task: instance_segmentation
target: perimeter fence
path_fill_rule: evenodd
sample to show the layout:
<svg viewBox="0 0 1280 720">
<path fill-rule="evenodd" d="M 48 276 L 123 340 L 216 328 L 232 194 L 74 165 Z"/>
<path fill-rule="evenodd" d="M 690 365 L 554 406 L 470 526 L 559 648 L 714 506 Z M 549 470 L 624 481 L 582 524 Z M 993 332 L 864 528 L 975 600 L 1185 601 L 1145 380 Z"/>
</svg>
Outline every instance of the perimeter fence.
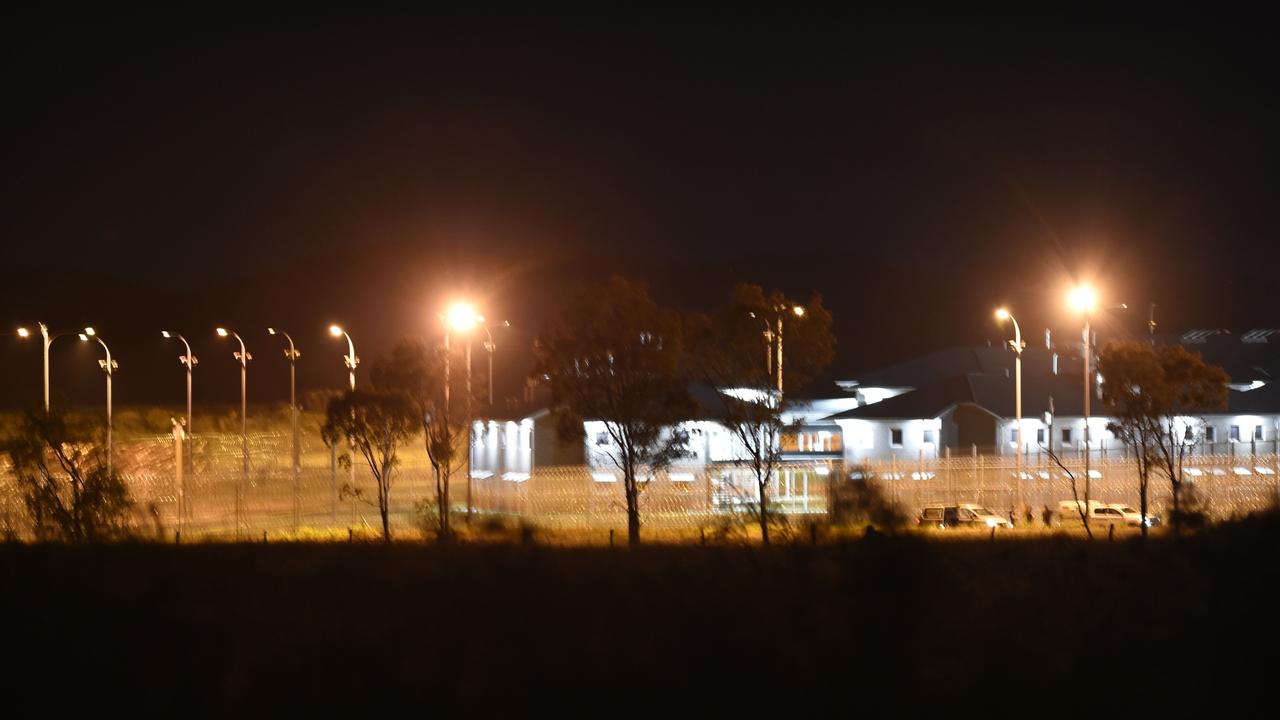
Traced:
<svg viewBox="0 0 1280 720">
<path fill-rule="evenodd" d="M 291 437 L 287 434 L 250 435 L 248 473 L 244 472 L 239 435 L 209 435 L 193 439 L 190 463 L 178 463 L 174 441 L 167 436 L 117 443 L 115 465 L 127 483 L 133 504 L 129 521 L 137 535 L 172 541 L 178 531 L 183 538 L 221 540 L 278 537 L 347 538 L 349 532 L 371 533 L 381 529 L 372 477 L 360 459 L 352 470 L 340 460 L 340 452 L 314 439 L 303 439 L 296 478 L 291 468 Z M 1028 457 L 1019 480 L 1014 457 L 974 455 L 907 462 L 890 460 L 850 465 L 832 461 L 784 463 L 771 478 L 767 492 L 771 509 L 795 523 L 821 522 L 828 513 L 833 488 L 839 483 L 873 482 L 912 516 L 925 505 L 973 502 L 1003 513 L 1022 507 L 1056 509 L 1060 501 L 1073 499 L 1069 470 L 1082 494 L 1086 475 L 1082 457 L 1064 459 L 1066 471 L 1044 456 Z M 609 468 L 562 466 L 536 468 L 528 472 L 473 472 L 470 491 L 473 522 L 522 524 L 572 536 L 575 532 L 595 539 L 627 527 L 621 474 Z M 754 480 L 745 468 L 732 466 L 672 467 L 642 481 L 641 508 L 645 529 L 673 538 L 692 538 L 728 522 L 745 520 L 759 504 Z M 1186 479 L 1202 509 L 1213 519 L 1224 519 L 1274 507 L 1280 494 L 1280 454 L 1201 454 L 1186 459 Z M 394 474 L 390 511 L 393 531 L 402 536 L 428 533 L 435 510 L 435 479 L 420 442 L 406 444 Z M 1088 475 L 1091 500 L 1137 505 L 1138 476 L 1133 459 L 1114 457 L 1092 460 Z M 33 538 L 32 524 L 18 484 L 7 466 L 0 474 L 0 522 L 6 537 Z M 460 523 L 466 516 L 467 490 L 465 473 L 455 472 L 450 488 L 452 510 Z M 1151 480 L 1151 513 L 1165 516 L 1170 506 L 1169 483 L 1157 474 Z"/>
</svg>

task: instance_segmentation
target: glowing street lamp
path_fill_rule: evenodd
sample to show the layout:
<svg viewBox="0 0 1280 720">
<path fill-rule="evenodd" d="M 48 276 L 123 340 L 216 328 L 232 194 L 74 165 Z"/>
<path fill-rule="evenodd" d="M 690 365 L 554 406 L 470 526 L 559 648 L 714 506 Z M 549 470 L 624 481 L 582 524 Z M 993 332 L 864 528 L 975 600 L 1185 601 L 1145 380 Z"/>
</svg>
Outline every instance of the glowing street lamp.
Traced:
<svg viewBox="0 0 1280 720">
<path fill-rule="evenodd" d="M 1088 498 L 1091 481 L 1091 435 L 1089 422 L 1090 416 L 1092 375 L 1091 362 L 1091 314 L 1097 307 L 1097 294 L 1090 286 L 1078 286 L 1071 291 L 1068 297 L 1069 306 L 1083 316 L 1083 413 L 1084 423 L 1083 438 L 1085 461 L 1085 497 Z"/>
<path fill-rule="evenodd" d="M 464 302 L 457 302 L 450 306 L 444 316 L 446 328 L 445 337 L 445 367 L 444 390 L 445 422 L 448 423 L 451 389 L 451 336 L 454 331 L 468 333 L 486 320 L 476 312 L 473 306 Z M 469 339 L 466 350 L 467 392 L 465 397 L 466 409 L 464 414 L 467 427 L 465 452 L 466 510 L 466 522 L 470 524 L 473 510 L 472 503 L 471 457 L 470 389 L 471 345 Z"/>
<path fill-rule="evenodd" d="M 1021 367 L 1022 353 L 1025 345 L 1021 337 L 1020 328 L 1016 320 L 1006 308 L 998 308 L 995 315 L 999 321 L 1009 320 L 1013 326 L 1014 332 L 1014 339 L 1008 343 L 1015 353 L 1015 407 L 1017 451 L 1016 466 L 1016 485 L 1020 513 L 1026 510 L 1023 495 L 1023 455 L 1024 449 L 1022 419 L 1022 398 Z"/>
<path fill-rule="evenodd" d="M 199 360 L 193 355 L 190 345 L 181 334 L 171 333 L 167 330 L 160 333 L 164 339 L 177 339 L 183 343 L 186 352 L 178 358 L 180 362 L 186 369 L 186 436 L 187 464 L 188 474 L 193 474 L 194 470 L 191 438 L 193 421 L 192 407 L 193 369 Z M 179 529 L 181 526 L 185 507 L 184 488 L 179 486 Z"/>
<path fill-rule="evenodd" d="M 37 326 L 43 342 L 43 400 L 45 412 L 48 413 L 50 409 L 50 393 L 49 350 L 53 341 L 59 337 L 78 334 L 73 331 L 55 333 L 51 334 L 46 324 L 38 321 Z M 18 337 L 25 340 L 33 335 L 27 327 L 18 327 L 17 332 Z"/>
<path fill-rule="evenodd" d="M 249 470 L 249 450 L 247 436 L 247 363 L 253 357 L 247 352 L 243 339 L 233 331 L 218 326 L 215 331 L 220 338 L 233 337 L 239 344 L 240 350 L 232 354 L 241 366 L 241 415 L 242 437 L 242 475 L 236 487 L 235 503 L 236 523 L 236 533 L 239 537 L 242 515 L 242 489 L 248 478 Z"/>
<path fill-rule="evenodd" d="M 100 367 L 104 370 L 106 377 L 106 403 L 107 425 L 107 465 L 108 475 L 112 473 L 113 463 L 113 448 L 112 439 L 113 423 L 112 380 L 113 374 L 118 365 L 112 358 L 108 346 L 96 333 L 94 327 L 86 327 L 83 332 L 79 334 L 79 339 L 85 343 L 91 338 L 98 341 L 104 350 L 106 359 L 99 360 Z"/>
<path fill-rule="evenodd" d="M 300 504 L 299 500 L 300 484 L 300 455 L 299 432 L 299 415 L 296 400 L 296 380 L 295 364 L 300 355 L 290 335 L 286 332 L 277 330 L 269 327 L 266 331 L 271 335 L 282 335 L 287 342 L 288 346 L 284 351 L 284 355 L 289 362 L 290 378 L 290 399 L 292 434 L 292 465 L 293 487 L 293 524 L 296 533 L 300 519 Z"/>
<path fill-rule="evenodd" d="M 359 363 L 359 359 L 355 352 L 352 337 L 340 326 L 334 324 L 329 327 L 329 334 L 334 337 L 345 337 L 348 344 L 348 353 L 344 358 L 344 365 L 349 369 L 349 389 L 354 393 L 356 386 L 356 369 Z M 351 461 L 349 465 L 349 483 L 352 493 L 352 523 L 356 522 L 355 477 L 355 451 L 353 438 L 349 438 L 349 450 L 351 454 Z M 352 410 L 354 418 L 354 406 Z"/>
</svg>

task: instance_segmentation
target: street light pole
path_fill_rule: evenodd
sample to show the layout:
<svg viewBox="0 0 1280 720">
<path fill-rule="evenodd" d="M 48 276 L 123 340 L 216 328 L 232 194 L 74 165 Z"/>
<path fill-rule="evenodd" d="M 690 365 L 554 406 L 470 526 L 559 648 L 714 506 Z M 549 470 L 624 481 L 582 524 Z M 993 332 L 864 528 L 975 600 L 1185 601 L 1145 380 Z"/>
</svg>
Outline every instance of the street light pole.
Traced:
<svg viewBox="0 0 1280 720">
<path fill-rule="evenodd" d="M 485 318 L 476 312 L 472 306 L 464 303 L 455 303 L 448 310 L 445 320 L 446 324 L 445 339 L 445 405 L 446 423 L 448 418 L 451 377 L 451 335 L 453 330 L 468 332 L 485 322 Z M 471 377 L 470 373 L 471 347 L 470 338 L 468 338 L 466 359 L 467 365 L 467 376 L 464 420 L 466 441 L 464 446 L 466 494 L 466 522 L 470 524 L 472 515 L 471 440 L 472 431 L 470 414 L 471 406 Z"/>
<path fill-rule="evenodd" d="M 242 472 L 241 477 L 236 486 L 235 500 L 236 534 L 239 538 L 243 513 L 242 504 L 243 485 L 247 482 L 249 471 L 249 451 L 247 437 L 247 362 L 253 358 L 247 351 L 243 339 L 236 333 L 220 327 L 216 329 L 218 336 L 222 337 L 233 336 L 240 345 L 240 351 L 233 353 L 233 357 L 238 361 L 241 367 L 241 415 L 242 437 Z"/>
<path fill-rule="evenodd" d="M 52 342 L 60 336 L 75 334 L 75 332 L 60 332 L 51 334 L 46 324 L 38 321 L 37 326 L 42 338 L 43 380 L 43 403 L 46 414 L 50 411 L 50 362 L 49 355 Z M 32 333 L 25 327 L 19 327 L 16 332 L 20 338 L 27 339 Z"/>
<path fill-rule="evenodd" d="M 488 372 L 487 376 L 488 384 L 488 391 L 487 398 L 489 409 L 492 410 L 495 406 L 493 373 L 494 367 L 494 355 L 496 346 L 488 323 L 484 323 L 479 326 L 486 332 L 486 339 L 484 346 L 488 356 Z M 495 325 L 501 327 L 510 327 L 509 321 L 503 321 Z"/>
<path fill-rule="evenodd" d="M 162 338 L 176 338 L 182 342 L 186 350 L 185 355 L 179 356 L 180 363 L 186 367 L 186 413 L 185 442 L 186 448 L 187 476 L 194 477 L 192 438 L 192 403 L 193 369 L 199 360 L 193 355 L 190 345 L 181 334 L 173 334 L 168 331 L 162 331 Z M 180 531 L 185 510 L 185 486 L 180 483 L 178 503 L 179 507 L 178 521 Z"/>
<path fill-rule="evenodd" d="M 1016 459 L 1016 479 L 1017 499 L 1020 513 L 1025 513 L 1026 507 L 1023 492 L 1023 458 L 1024 448 L 1022 414 L 1022 374 L 1021 363 L 1023 350 L 1025 346 L 1021 336 L 1019 325 L 1014 317 L 1004 307 L 995 312 L 998 319 L 1008 319 L 1013 325 L 1015 338 L 1009 343 L 1015 354 L 1015 411 L 1017 454 Z"/>
<path fill-rule="evenodd" d="M 1086 507 L 1084 511 L 1087 518 L 1091 481 L 1091 446 L 1090 415 L 1092 375 L 1091 362 L 1091 314 L 1097 303 L 1096 292 L 1087 286 L 1080 286 L 1071 292 L 1069 298 L 1070 305 L 1083 315 L 1083 333 L 1082 337 L 1083 361 L 1083 409 L 1084 425 L 1083 444 L 1085 460 L 1085 489 Z"/>
<path fill-rule="evenodd" d="M 300 355 L 290 335 L 286 332 L 268 328 L 268 333 L 272 335 L 280 334 L 285 338 L 288 344 L 288 348 L 284 350 L 284 354 L 289 363 L 290 379 L 290 397 L 292 440 L 293 515 L 293 527 L 295 534 L 299 528 L 300 514 L 300 455 L 299 432 L 299 414 L 296 399 L 296 377 L 295 364 Z"/>
<path fill-rule="evenodd" d="M 113 467 L 113 424 L 112 379 L 114 371 L 119 365 L 112 359 L 109 348 L 92 327 L 86 327 L 79 337 L 82 341 L 88 341 L 91 337 L 98 341 L 105 351 L 105 360 L 99 360 L 99 364 L 106 374 L 107 455 L 107 465 L 108 475 L 112 475 Z"/>
<path fill-rule="evenodd" d="M 777 329 L 776 333 L 777 355 L 775 366 L 776 372 L 776 386 L 780 402 L 784 391 L 783 358 L 783 322 L 786 312 L 790 311 L 798 318 L 805 316 L 805 307 L 798 305 L 793 306 L 779 305 L 775 309 L 777 313 Z"/>
<path fill-rule="evenodd" d="M 331 325 L 329 329 L 331 335 L 335 337 L 345 337 L 348 343 L 348 353 L 344 358 L 344 364 L 349 370 L 349 389 L 354 393 L 356 386 L 356 369 L 359 363 L 359 359 L 356 355 L 352 338 L 344 329 L 337 325 Z M 349 451 L 350 455 L 349 470 L 349 482 L 352 498 L 352 524 L 354 527 L 357 517 L 357 511 L 355 491 L 355 454 L 354 439 L 349 437 Z M 355 410 L 353 406 L 352 411 L 353 418 Z"/>
</svg>

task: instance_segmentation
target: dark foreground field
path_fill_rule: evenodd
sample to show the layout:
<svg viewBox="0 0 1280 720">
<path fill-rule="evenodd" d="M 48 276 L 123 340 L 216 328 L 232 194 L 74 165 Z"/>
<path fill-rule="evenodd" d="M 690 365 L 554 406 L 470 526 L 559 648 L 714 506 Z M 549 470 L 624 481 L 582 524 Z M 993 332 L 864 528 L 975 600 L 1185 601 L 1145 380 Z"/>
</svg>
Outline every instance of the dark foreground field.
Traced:
<svg viewBox="0 0 1280 720">
<path fill-rule="evenodd" d="M 652 547 L 638 551 L 497 546 L 257 545 L 60 547 L 0 546 L 4 663 L 2 707 L 20 717 L 42 710 L 57 716 L 73 705 L 173 716 L 320 712 L 365 717 L 384 708 L 409 706 L 416 716 L 491 715 L 502 709 L 531 713 L 614 715 L 652 709 L 665 718 L 693 709 L 831 709 L 841 716 L 882 709 L 913 715 L 1142 715 L 1160 707 L 1235 706 L 1251 697 L 1267 697 L 1275 674 L 1279 529 L 1274 519 L 1254 521 L 1181 541 L 1092 543 L 1066 538 L 991 543 L 876 537 L 841 545 L 773 549 Z"/>
</svg>

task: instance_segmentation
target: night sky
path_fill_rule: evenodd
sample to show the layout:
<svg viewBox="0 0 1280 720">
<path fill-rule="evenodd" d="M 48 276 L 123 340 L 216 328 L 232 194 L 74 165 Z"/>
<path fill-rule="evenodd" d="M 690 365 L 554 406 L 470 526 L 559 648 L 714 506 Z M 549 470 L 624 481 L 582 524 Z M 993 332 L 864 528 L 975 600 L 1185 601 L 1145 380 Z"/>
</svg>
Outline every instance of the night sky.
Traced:
<svg viewBox="0 0 1280 720">
<path fill-rule="evenodd" d="M 498 336 L 501 394 L 515 393 L 528 368 L 531 337 L 568 287 L 618 271 L 649 282 L 659 301 L 687 309 L 710 309 L 738 279 L 804 296 L 816 289 L 834 313 L 839 346 L 833 378 L 950 345 L 1000 341 L 991 310 L 1009 302 L 1029 336 L 1073 325 L 1061 304 L 1073 277 L 1092 278 L 1108 301 L 1132 305 L 1099 324 L 1139 330 L 1154 300 L 1162 329 L 1279 327 L 1280 214 L 1274 213 L 1280 109 L 1269 20 L 1253 18 L 1239 28 L 1143 18 L 885 19 L 828 16 L 500 17 L 227 16 L 8 17 L 3 25 L 4 153 L 0 320 L 7 329 L 43 319 L 58 329 L 95 324 L 119 358 L 118 404 L 182 401 L 178 345 L 160 340 L 163 327 L 186 334 L 200 356 L 196 402 L 232 401 L 239 383 L 230 345 L 212 335 L 222 323 L 241 331 L 256 359 L 250 371 L 250 401 L 284 400 L 287 369 L 268 324 L 292 331 L 302 350 L 301 387 L 340 387 L 344 347 L 324 333 L 334 320 L 348 327 L 366 364 L 402 335 L 439 335 L 435 314 L 451 297 L 469 296 L 492 318 L 514 323 Z M 101 377 L 89 348 L 64 339 L 54 346 L 55 392 L 78 404 L 100 403 Z M 39 400 L 39 347 L 0 338 L 0 406 Z"/>
</svg>

